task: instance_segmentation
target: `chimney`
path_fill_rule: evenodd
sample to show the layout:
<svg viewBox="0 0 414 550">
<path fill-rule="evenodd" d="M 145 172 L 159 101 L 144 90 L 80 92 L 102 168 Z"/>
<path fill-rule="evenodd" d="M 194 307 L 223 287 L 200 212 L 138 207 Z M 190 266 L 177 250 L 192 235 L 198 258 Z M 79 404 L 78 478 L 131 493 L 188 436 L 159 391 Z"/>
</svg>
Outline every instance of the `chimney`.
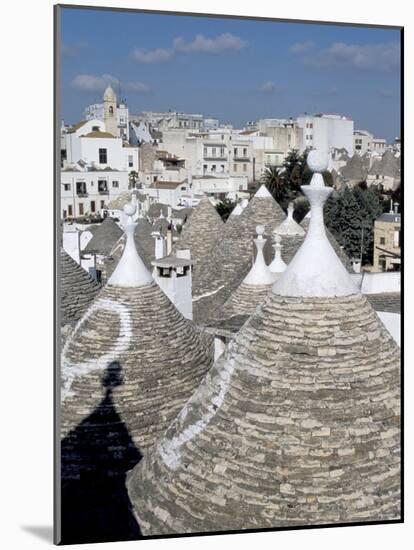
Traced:
<svg viewBox="0 0 414 550">
<path fill-rule="evenodd" d="M 171 222 L 168 226 L 167 232 L 166 243 L 167 251 L 166 249 L 166 254 L 169 255 L 172 251 L 172 226 Z"/>
</svg>

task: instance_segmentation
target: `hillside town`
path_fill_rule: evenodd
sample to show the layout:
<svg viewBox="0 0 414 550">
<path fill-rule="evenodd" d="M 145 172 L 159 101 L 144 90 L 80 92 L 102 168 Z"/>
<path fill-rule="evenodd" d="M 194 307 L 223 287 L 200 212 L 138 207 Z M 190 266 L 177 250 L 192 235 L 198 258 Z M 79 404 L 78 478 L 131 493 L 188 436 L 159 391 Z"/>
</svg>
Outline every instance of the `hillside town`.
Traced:
<svg viewBox="0 0 414 550">
<path fill-rule="evenodd" d="M 355 127 L 353 119 L 337 114 L 304 114 L 295 118 L 252 120 L 239 130 L 214 118 L 174 111 L 130 113 L 126 102 L 108 84 L 101 103 L 86 106 L 81 121 L 61 126 L 60 184 L 61 256 L 60 260 L 61 412 L 62 540 L 67 543 L 126 540 L 149 536 L 371 521 L 397 521 L 400 517 L 400 389 L 401 145 L 398 137 L 391 143 Z M 371 216 L 358 210 L 360 196 Z"/>
</svg>

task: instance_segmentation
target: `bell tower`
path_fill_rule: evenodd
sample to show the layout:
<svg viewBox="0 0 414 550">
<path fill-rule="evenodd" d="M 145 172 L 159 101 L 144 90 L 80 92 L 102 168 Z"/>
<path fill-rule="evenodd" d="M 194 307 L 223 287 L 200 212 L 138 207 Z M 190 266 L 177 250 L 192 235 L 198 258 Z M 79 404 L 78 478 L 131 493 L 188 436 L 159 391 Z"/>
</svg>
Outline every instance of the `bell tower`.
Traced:
<svg viewBox="0 0 414 550">
<path fill-rule="evenodd" d="M 104 101 L 104 119 L 105 127 L 106 131 L 110 133 L 116 137 L 118 134 L 117 111 L 117 100 L 116 95 L 113 89 L 110 84 L 109 84 L 104 93 L 103 99 Z"/>
</svg>

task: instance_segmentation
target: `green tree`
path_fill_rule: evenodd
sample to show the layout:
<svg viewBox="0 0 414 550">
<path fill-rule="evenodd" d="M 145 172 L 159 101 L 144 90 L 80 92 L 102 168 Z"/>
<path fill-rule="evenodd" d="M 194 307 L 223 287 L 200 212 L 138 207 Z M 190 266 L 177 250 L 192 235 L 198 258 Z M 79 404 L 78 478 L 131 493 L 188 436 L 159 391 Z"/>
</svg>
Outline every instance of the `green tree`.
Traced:
<svg viewBox="0 0 414 550">
<path fill-rule="evenodd" d="M 374 221 L 383 212 L 381 203 L 375 191 L 364 186 L 357 185 L 352 188 L 346 186 L 339 192 L 334 192 L 328 200 L 325 206 L 325 221 L 326 225 L 338 241 L 340 245 L 342 245 L 349 256 L 359 258 L 361 254 L 361 245 L 362 247 L 362 257 L 363 263 L 372 262 L 374 233 Z"/>
<path fill-rule="evenodd" d="M 225 199 L 221 201 L 216 204 L 216 209 L 218 213 L 221 217 L 224 222 L 229 218 L 230 214 L 236 205 L 236 201 L 233 201 L 229 199 L 225 198 Z"/>
<path fill-rule="evenodd" d="M 288 190 L 285 185 L 285 182 L 283 178 L 279 173 L 279 168 L 275 166 L 271 166 L 266 168 L 264 173 L 262 177 L 262 183 L 264 183 L 271 194 L 275 199 L 280 204 L 285 201 L 288 197 Z"/>
<path fill-rule="evenodd" d="M 312 177 L 312 173 L 307 165 L 307 161 L 308 149 L 301 153 L 296 149 L 294 149 L 289 152 L 280 168 L 274 167 L 267 168 L 262 177 L 262 181 L 280 206 L 286 210 L 289 202 L 294 201 L 299 197 L 303 196 L 301 186 L 309 184 Z M 308 208 L 306 202 L 296 202 L 297 206 L 300 207 L 300 211 L 295 213 L 295 219 L 300 222 L 306 213 Z M 332 186 L 333 182 L 332 175 L 327 171 L 323 173 L 325 185 Z"/>
</svg>

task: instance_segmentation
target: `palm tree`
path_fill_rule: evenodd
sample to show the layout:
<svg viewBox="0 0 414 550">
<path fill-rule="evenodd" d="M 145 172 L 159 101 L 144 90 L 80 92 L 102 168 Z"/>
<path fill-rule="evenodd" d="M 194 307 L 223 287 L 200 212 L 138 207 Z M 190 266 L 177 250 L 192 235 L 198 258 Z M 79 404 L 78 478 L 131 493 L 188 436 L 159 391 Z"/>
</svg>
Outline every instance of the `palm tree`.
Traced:
<svg viewBox="0 0 414 550">
<path fill-rule="evenodd" d="M 262 181 L 265 185 L 276 201 L 280 203 L 284 201 L 287 197 L 287 190 L 283 178 L 279 172 L 278 167 L 274 166 L 268 166 L 265 170 L 262 176 Z"/>
</svg>

